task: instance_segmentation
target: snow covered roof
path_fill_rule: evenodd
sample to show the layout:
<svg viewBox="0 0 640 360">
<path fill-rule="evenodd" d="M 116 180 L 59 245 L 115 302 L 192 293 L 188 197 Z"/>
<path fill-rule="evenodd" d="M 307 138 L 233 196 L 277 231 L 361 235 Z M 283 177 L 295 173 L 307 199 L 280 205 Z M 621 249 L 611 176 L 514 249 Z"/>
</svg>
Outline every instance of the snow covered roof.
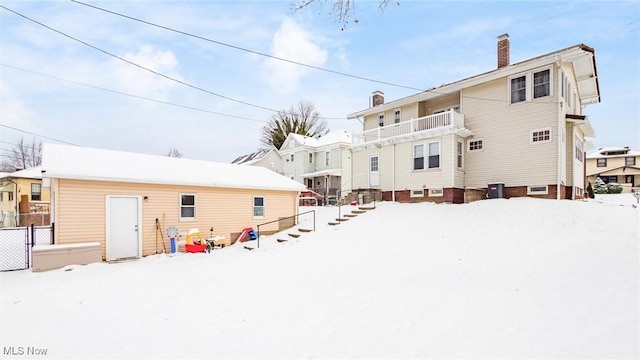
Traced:
<svg viewBox="0 0 640 360">
<path fill-rule="evenodd" d="M 263 167 L 245 166 L 241 165 L 134 153 L 56 144 L 43 144 L 42 175 L 47 178 L 56 178 L 156 184 L 195 186 L 272 190 L 302 191 L 306 189 L 304 185 Z"/>
<path fill-rule="evenodd" d="M 350 145 L 352 144 L 352 135 L 348 131 L 344 130 L 336 130 L 328 133 L 318 138 L 315 138 L 298 134 L 292 133 L 288 134 L 287 138 L 295 139 L 296 142 L 305 146 L 314 147 L 314 148 L 323 146 L 336 144 L 343 143 Z"/>
<path fill-rule="evenodd" d="M 587 153 L 587 158 L 594 158 L 615 157 L 623 157 L 636 156 L 640 156 L 640 152 L 631 150 L 628 146 L 623 147 L 603 147 L 588 154 Z"/>
<path fill-rule="evenodd" d="M 9 173 L 0 173 L 0 178 L 23 178 L 38 179 L 42 179 L 41 165 L 34 167 Z"/>
<path fill-rule="evenodd" d="M 272 151 L 278 151 L 274 147 L 270 147 L 272 148 L 263 149 L 253 153 L 240 156 L 231 162 L 233 164 L 245 164 L 247 165 L 252 164 L 262 159 L 266 156 Z"/>
</svg>

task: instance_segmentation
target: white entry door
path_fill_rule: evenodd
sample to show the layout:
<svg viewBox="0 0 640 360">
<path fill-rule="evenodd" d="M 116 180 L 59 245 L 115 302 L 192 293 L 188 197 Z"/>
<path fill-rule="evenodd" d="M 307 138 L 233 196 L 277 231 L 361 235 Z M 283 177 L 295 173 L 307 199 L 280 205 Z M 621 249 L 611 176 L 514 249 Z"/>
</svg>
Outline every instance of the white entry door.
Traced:
<svg viewBox="0 0 640 360">
<path fill-rule="evenodd" d="M 379 178 L 379 158 L 378 154 L 374 154 L 369 156 L 369 183 L 370 187 L 377 187 L 380 185 Z"/>
<path fill-rule="evenodd" d="M 140 221 L 141 215 L 140 198 L 135 196 L 107 196 L 106 199 L 106 255 L 107 261 L 130 258 L 136 258 L 141 256 L 141 242 Z"/>
</svg>

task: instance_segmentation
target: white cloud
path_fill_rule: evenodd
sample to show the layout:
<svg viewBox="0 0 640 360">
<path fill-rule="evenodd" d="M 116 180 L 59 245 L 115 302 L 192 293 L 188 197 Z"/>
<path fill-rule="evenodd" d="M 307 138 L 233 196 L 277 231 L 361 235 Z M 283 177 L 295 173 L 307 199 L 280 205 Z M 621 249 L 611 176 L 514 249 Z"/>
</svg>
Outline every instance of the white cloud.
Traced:
<svg viewBox="0 0 640 360">
<path fill-rule="evenodd" d="M 272 55 L 276 57 L 319 67 L 323 65 L 327 59 L 327 52 L 315 44 L 311 38 L 311 35 L 290 19 L 285 19 L 278 31 L 274 34 L 272 48 Z M 271 88 L 275 91 L 283 93 L 291 93 L 297 90 L 300 79 L 308 72 L 307 68 L 286 62 L 273 59 L 267 59 L 264 64 L 263 69 L 264 74 Z"/>
<path fill-rule="evenodd" d="M 175 82 L 130 64 L 125 63 L 119 60 L 112 60 L 115 62 L 114 69 L 117 81 L 121 91 L 139 96 L 143 96 L 166 101 L 169 91 L 179 85 Z M 177 72 L 178 61 L 173 52 L 169 50 L 164 51 L 157 49 L 152 46 L 144 46 L 136 53 L 128 53 L 122 56 L 125 59 L 146 68 L 175 79 L 182 80 L 182 78 Z"/>
<path fill-rule="evenodd" d="M 2 124 L 13 127 L 25 130 L 34 130 L 33 121 L 33 111 L 26 105 L 22 99 L 13 92 L 10 86 L 7 82 L 0 82 L 0 109 L 2 109 Z M 5 128 L 2 133 L 6 135 Z M 3 135 L 2 139 L 7 140 Z"/>
</svg>

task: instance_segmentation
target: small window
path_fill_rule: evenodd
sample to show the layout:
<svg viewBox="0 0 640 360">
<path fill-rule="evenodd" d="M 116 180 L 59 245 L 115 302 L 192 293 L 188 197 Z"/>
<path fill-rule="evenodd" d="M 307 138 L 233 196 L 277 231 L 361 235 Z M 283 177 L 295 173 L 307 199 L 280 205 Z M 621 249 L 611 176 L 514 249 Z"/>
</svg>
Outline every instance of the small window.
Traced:
<svg viewBox="0 0 640 360">
<path fill-rule="evenodd" d="M 411 190 L 410 198 L 411 197 L 424 197 L 424 190 L 422 189 L 418 189 L 420 190 Z"/>
<path fill-rule="evenodd" d="M 309 153 L 308 156 L 308 161 L 310 164 L 313 163 L 313 153 Z"/>
<path fill-rule="evenodd" d="M 424 169 L 424 145 L 420 144 L 418 145 L 414 145 L 413 150 L 413 170 L 419 170 Z"/>
<path fill-rule="evenodd" d="M 546 129 L 542 129 L 532 130 L 531 133 L 531 143 L 541 143 L 550 142 L 551 140 L 551 130 L 552 129 L 548 128 Z"/>
<path fill-rule="evenodd" d="M 429 150 L 429 157 L 428 162 L 429 160 L 428 166 L 430 169 L 435 168 L 439 168 L 440 166 L 440 143 L 438 142 L 433 142 L 428 144 Z"/>
<path fill-rule="evenodd" d="M 180 194 L 180 221 L 189 220 L 196 220 L 196 194 Z"/>
<path fill-rule="evenodd" d="M 463 166 L 463 143 L 460 141 L 458 141 L 457 144 L 457 166 L 458 168 L 462 168 Z"/>
<path fill-rule="evenodd" d="M 290 141 L 289 146 L 289 148 L 293 148 L 295 146 L 295 142 L 294 141 Z"/>
<path fill-rule="evenodd" d="M 522 76 L 510 79 L 511 104 L 521 102 L 526 100 L 526 76 Z"/>
<path fill-rule="evenodd" d="M 598 158 L 597 161 L 597 167 L 606 167 L 607 165 L 607 159 L 605 158 Z"/>
<path fill-rule="evenodd" d="M 378 120 L 379 127 L 383 127 L 384 125 L 384 114 L 379 114 L 379 119 L 378 117 L 379 122 Z"/>
<path fill-rule="evenodd" d="M 294 154 L 290 154 L 290 161 L 293 162 L 294 160 Z"/>
<path fill-rule="evenodd" d="M 617 183 L 618 181 L 618 177 L 616 176 L 609 176 L 603 175 L 605 176 L 600 176 L 604 183 Z"/>
<path fill-rule="evenodd" d="M 429 196 L 432 197 L 439 197 L 443 196 L 443 189 L 439 188 L 441 189 L 429 189 Z"/>
<path fill-rule="evenodd" d="M 533 99 L 549 96 L 550 94 L 550 70 L 548 69 L 542 71 L 533 73 Z"/>
<path fill-rule="evenodd" d="M 548 194 L 548 187 L 545 185 L 541 185 L 539 186 L 528 186 L 527 193 L 527 194 L 532 195 L 538 194 L 540 195 L 544 194 Z"/>
<path fill-rule="evenodd" d="M 583 143 L 581 139 L 577 136 L 576 135 L 574 139 L 575 147 L 575 157 L 577 161 L 582 162 L 583 160 Z"/>
<path fill-rule="evenodd" d="M 483 150 L 483 140 L 481 139 L 475 139 L 477 140 L 472 140 L 468 142 L 470 152 Z"/>
<path fill-rule="evenodd" d="M 394 113 L 394 122 L 397 123 L 395 124 L 400 123 L 401 117 L 401 113 L 400 109 L 396 109 Z"/>
<path fill-rule="evenodd" d="M 31 201 L 40 201 L 41 199 L 41 184 L 37 183 L 32 183 L 31 186 Z"/>
<path fill-rule="evenodd" d="M 256 196 L 253 199 L 253 218 L 264 218 L 265 216 L 265 206 L 264 197 Z"/>
<path fill-rule="evenodd" d="M 8 201 L 14 201 L 14 193 L 12 192 L 8 192 Z"/>
<path fill-rule="evenodd" d="M 628 166 L 636 165 L 636 161 L 635 157 L 626 157 L 625 160 L 625 165 Z"/>
<path fill-rule="evenodd" d="M 3 202 L 4 200 L 4 192 L 0 192 L 0 202 Z"/>
<path fill-rule="evenodd" d="M 327 151 L 325 153 L 325 164 L 327 167 L 330 163 L 330 153 L 331 152 Z"/>
</svg>

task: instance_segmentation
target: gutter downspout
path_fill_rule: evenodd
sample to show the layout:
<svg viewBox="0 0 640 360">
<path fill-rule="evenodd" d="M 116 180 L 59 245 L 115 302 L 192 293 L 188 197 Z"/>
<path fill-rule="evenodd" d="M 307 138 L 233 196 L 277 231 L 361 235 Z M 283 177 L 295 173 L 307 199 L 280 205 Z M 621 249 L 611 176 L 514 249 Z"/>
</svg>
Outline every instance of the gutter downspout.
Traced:
<svg viewBox="0 0 640 360">
<path fill-rule="evenodd" d="M 562 168 L 561 165 L 562 145 L 561 136 L 563 132 L 562 109 L 563 104 L 561 99 L 562 89 L 562 78 L 561 69 L 562 69 L 560 60 L 556 60 L 557 72 L 557 95 L 558 103 L 557 128 L 558 126 L 557 135 L 558 142 L 557 149 L 557 172 L 556 199 L 559 200 L 561 199 L 560 191 L 561 189 L 561 172 Z"/>
</svg>

